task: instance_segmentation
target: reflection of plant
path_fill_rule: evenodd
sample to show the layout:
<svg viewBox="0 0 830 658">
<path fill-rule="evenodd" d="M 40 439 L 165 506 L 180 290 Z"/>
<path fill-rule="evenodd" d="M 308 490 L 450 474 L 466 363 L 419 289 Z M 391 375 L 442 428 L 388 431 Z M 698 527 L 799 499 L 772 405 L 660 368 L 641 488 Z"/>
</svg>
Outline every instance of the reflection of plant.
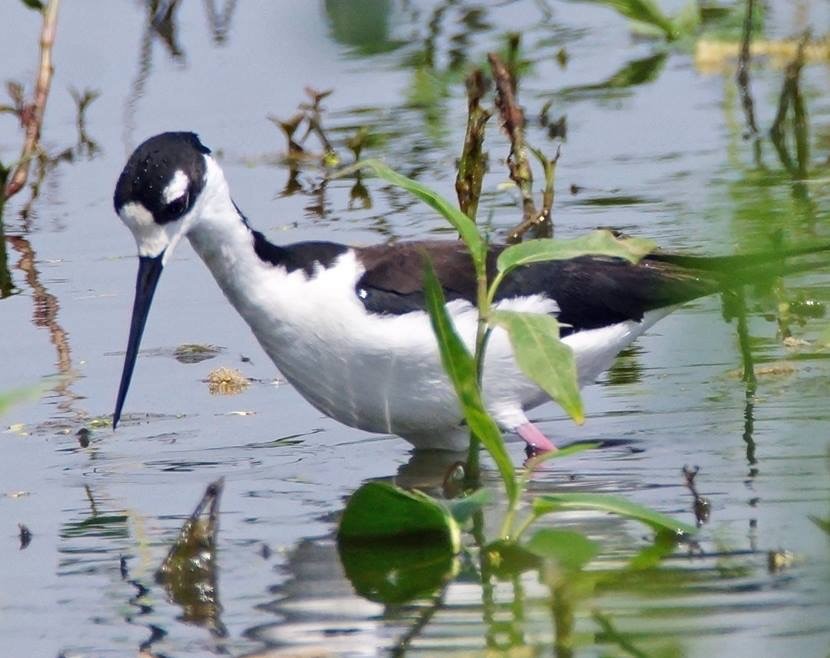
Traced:
<svg viewBox="0 0 830 658">
<path fill-rule="evenodd" d="M 667 41 L 676 41 L 696 36 L 704 25 L 719 35 L 729 35 L 739 32 L 742 26 L 742 15 L 740 6 L 733 9 L 708 6 L 704 6 L 697 0 L 688 0 L 676 15 L 672 16 L 666 14 L 655 0 L 580 0 L 578 1 L 605 5 L 613 9 L 630 20 L 635 31 L 643 35 L 663 38 Z M 760 11 L 756 16 L 756 24 L 760 19 Z"/>
<path fill-rule="evenodd" d="M 0 416 L 6 413 L 12 406 L 34 398 L 38 397 L 42 391 L 40 386 L 14 389 L 0 393 Z"/>
</svg>

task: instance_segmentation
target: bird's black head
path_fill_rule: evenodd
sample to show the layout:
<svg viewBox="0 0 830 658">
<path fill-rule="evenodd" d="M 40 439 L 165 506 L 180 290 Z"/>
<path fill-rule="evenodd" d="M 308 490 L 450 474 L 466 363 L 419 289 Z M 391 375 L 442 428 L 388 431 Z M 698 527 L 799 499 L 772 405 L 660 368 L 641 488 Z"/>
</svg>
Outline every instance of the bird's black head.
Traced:
<svg viewBox="0 0 830 658">
<path fill-rule="evenodd" d="M 129 386 L 150 306 L 163 267 L 179 240 L 186 234 L 199 215 L 200 199 L 206 184 L 210 150 L 203 146 L 195 134 L 187 132 L 168 132 L 151 137 L 139 146 L 130 157 L 117 182 L 113 200 L 116 212 L 131 231 L 136 241 L 139 257 L 139 268 L 127 350 L 113 418 L 113 429 L 117 426 Z"/>
<path fill-rule="evenodd" d="M 151 137 L 136 148 L 126 164 L 117 182 L 113 199 L 116 212 L 124 218 L 123 209 L 133 203 L 149 212 L 156 224 L 165 224 L 181 218 L 190 208 L 204 187 L 206 170 L 205 155 L 210 154 L 210 150 L 202 144 L 196 134 L 188 132 L 168 132 Z"/>
</svg>

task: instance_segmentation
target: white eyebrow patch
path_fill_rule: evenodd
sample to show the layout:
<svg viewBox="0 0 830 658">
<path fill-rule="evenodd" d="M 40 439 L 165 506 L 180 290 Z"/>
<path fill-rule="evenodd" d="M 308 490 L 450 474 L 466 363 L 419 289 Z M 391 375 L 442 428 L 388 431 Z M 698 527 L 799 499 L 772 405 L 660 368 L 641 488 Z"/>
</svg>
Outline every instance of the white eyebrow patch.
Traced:
<svg viewBox="0 0 830 658">
<path fill-rule="evenodd" d="M 163 189 L 163 198 L 165 203 L 169 203 L 178 198 L 184 195 L 187 190 L 190 180 L 188 176 L 181 170 L 176 170 L 170 183 Z"/>
</svg>

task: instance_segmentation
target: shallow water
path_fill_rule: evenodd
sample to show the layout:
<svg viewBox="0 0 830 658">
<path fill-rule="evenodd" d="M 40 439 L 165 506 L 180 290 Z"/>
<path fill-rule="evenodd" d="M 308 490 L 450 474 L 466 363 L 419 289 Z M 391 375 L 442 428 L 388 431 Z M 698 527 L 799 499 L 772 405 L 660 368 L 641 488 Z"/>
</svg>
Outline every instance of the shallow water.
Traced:
<svg viewBox="0 0 830 658">
<path fill-rule="evenodd" d="M 72 147 L 73 158 L 49 171 L 30 209 L 28 190 L 9 201 L 3 215 L 14 294 L 0 300 L 0 392 L 62 374 L 37 401 L 16 406 L 2 418 L 0 473 L 0 655 L 200 655 L 313 650 L 371 656 L 399 642 L 429 607 L 428 601 L 386 606 L 358 597 L 340 565 L 332 534 L 345 498 L 367 478 L 395 478 L 403 484 L 432 488 L 445 476 L 446 458 L 411 454 L 405 441 L 351 430 L 322 417 L 282 381 L 187 244 L 178 250 L 154 302 L 123 423 L 116 433 L 91 421 L 111 413 L 125 345 L 136 265 L 132 241 L 110 208 L 113 184 L 130 150 L 149 134 L 168 129 L 193 129 L 219 154 L 238 203 L 254 225 L 276 241 L 323 239 L 362 243 L 450 233 L 443 221 L 399 191 L 368 178 L 369 208 L 349 198 L 353 180 L 335 180 L 322 187 L 314 167 L 299 173 L 299 192 L 286 194 L 285 140 L 266 115 L 288 118 L 304 98 L 303 86 L 332 90 L 323 119 L 336 142 L 363 125 L 384 138 L 367 152 L 451 196 L 454 166 L 463 134 L 466 106 L 457 61 L 482 62 L 510 31 L 520 31 L 529 68 L 519 89 L 535 142 L 551 153 L 555 147 L 535 117 L 548 99 L 552 118 L 567 115 L 567 134 L 557 172 L 556 226 L 563 237 L 604 225 L 652 238 L 668 248 L 714 253 L 762 247 L 779 228 L 792 241 L 827 237 L 828 68 L 810 63 L 801 75 L 812 148 L 807 182 L 795 183 L 765 136 L 756 161 L 730 68 L 706 73 L 696 65 L 691 46 L 668 47 L 632 36 L 624 18 L 593 4 L 560 2 L 445 3 L 362 0 L 345 13 L 338 2 L 228 3 L 211 15 L 207 3 L 183 3 L 176 11 L 172 47 L 147 25 L 152 10 L 142 3 L 64 3 L 59 20 L 55 75 L 42 136 L 50 154 Z M 692 523 L 692 499 L 680 471 L 684 465 L 700 465 L 697 485 L 713 510 L 692 556 L 680 553 L 666 562 L 662 577 L 603 590 L 575 612 L 576 655 L 630 655 L 590 618 L 597 609 L 648 655 L 825 656 L 830 642 L 830 567 L 827 538 L 808 516 L 827 517 L 830 494 L 828 451 L 828 351 L 815 343 L 829 320 L 812 319 L 792 331 L 810 344 L 786 347 L 762 312 L 750 317 L 753 354 L 760 365 L 785 361 L 793 366 L 759 378 L 758 393 L 747 402 L 735 325 L 723 322 L 719 299 L 709 298 L 690 305 L 662 321 L 585 394 L 589 422 L 576 428 L 552 404 L 536 409 L 532 418 L 561 443 L 600 438 L 607 446 L 547 468 L 534 479 L 534 492 L 564 488 L 619 493 Z M 553 631 L 548 590 L 531 578 L 499 585 L 489 595 L 463 570 L 409 649 L 421 655 L 469 654 L 528 645 L 527 655 L 551 655 Z M 187 622 L 152 576 L 208 482 L 225 476 L 218 560 L 224 637 Z M 10 1 L 0 22 L 3 79 L 34 80 L 39 16 Z M 480 213 L 500 236 L 517 222 L 517 200 L 503 188 L 505 147 L 493 118 L 489 127 L 490 170 Z M 597 514 L 570 514 L 562 521 L 602 541 L 609 564 L 642 544 L 642 528 Z M 827 8 L 818 2 L 770 2 L 766 38 L 796 36 L 806 25 L 826 25 Z M 765 135 L 774 118 L 784 73 L 774 62 L 759 62 L 751 71 L 757 121 Z M 210 396 L 204 379 L 217 366 L 237 367 L 255 383 L 238 396 Z M 823 271 L 787 279 L 785 294 L 829 301 L 830 274 Z M 88 111 L 86 129 L 98 150 L 77 147 L 76 109 L 68 88 L 100 90 Z M 192 365 L 178 362 L 173 351 L 186 342 L 221 346 L 218 356 Z M 0 115 L 0 160 L 16 158 L 21 137 L 13 118 Z M 652 73 L 636 86 L 601 85 L 629 63 L 643 61 Z M 767 553 L 779 549 L 795 553 L 794 565 L 776 573 L 767 569 Z M 31 529 L 31 544 L 19 550 L 16 523 Z M 90 446 L 80 447 L 76 432 L 92 429 Z M 522 461 L 521 445 L 509 444 L 515 463 Z M 415 69 L 414 61 L 432 61 L 432 69 Z"/>
</svg>

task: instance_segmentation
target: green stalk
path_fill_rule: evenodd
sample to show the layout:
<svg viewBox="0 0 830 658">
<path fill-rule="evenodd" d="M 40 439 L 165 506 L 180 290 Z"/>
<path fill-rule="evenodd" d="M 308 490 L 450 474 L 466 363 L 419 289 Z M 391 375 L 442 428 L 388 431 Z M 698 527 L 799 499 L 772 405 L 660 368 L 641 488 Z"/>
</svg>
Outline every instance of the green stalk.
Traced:
<svg viewBox="0 0 830 658">
<path fill-rule="evenodd" d="M 479 266 L 476 260 L 477 288 L 477 296 L 479 312 L 477 326 L 475 350 L 476 376 L 477 383 L 481 391 L 483 377 L 484 356 L 490 331 L 488 323 L 489 311 L 489 301 L 487 285 L 486 266 Z M 476 486 L 480 485 L 480 439 L 471 431 L 467 460 L 467 476 L 468 484 Z"/>
<path fill-rule="evenodd" d="M 534 514 L 530 514 L 522 523 L 515 532 L 514 541 L 518 542 L 524 533 L 539 517 Z"/>
</svg>

